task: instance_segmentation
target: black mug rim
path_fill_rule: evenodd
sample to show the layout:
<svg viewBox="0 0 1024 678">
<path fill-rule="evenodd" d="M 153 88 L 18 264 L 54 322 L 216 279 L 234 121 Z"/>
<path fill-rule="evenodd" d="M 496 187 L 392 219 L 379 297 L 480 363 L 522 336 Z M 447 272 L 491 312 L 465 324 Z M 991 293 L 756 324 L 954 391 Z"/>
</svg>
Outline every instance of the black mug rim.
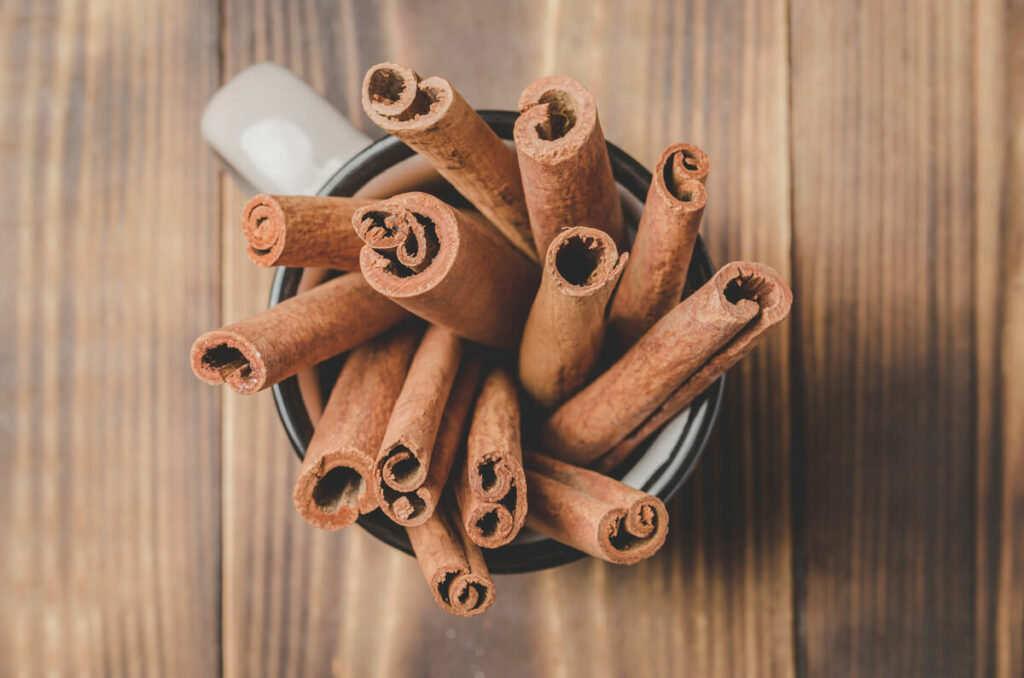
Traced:
<svg viewBox="0 0 1024 678">
<path fill-rule="evenodd" d="M 383 171 L 414 155 L 414 151 L 396 137 L 387 136 L 372 143 L 349 160 L 320 188 L 319 195 L 350 196 Z M 587 555 L 550 538 L 523 544 L 510 544 L 497 549 L 484 549 L 485 560 L 491 572 L 497 574 L 530 572 L 557 566 L 580 559 Z M 297 377 L 293 376 L 274 385 L 272 391 L 277 411 L 293 448 L 300 460 L 304 458 L 313 428 L 300 393 Z M 694 410 L 709 401 L 711 410 L 700 421 L 701 429 L 684 465 L 676 471 L 677 477 L 657 495 L 666 503 L 676 494 L 689 477 L 703 453 L 718 415 L 724 388 L 724 374 L 694 400 L 691 406 Z M 644 203 L 652 174 L 637 161 L 609 141 L 607 145 L 615 181 Z M 377 539 L 410 555 L 414 555 L 404 527 L 393 522 L 379 510 L 358 517 L 358 524 Z M 297 293 L 303 269 L 279 267 L 274 277 L 269 302 L 271 307 Z M 691 286 L 702 284 L 714 274 L 714 268 L 702 238 L 698 236 L 689 268 L 689 282 Z M 482 109 L 479 114 L 501 139 L 510 140 L 518 112 Z M 683 431 L 668 458 L 677 456 L 689 432 Z"/>
</svg>

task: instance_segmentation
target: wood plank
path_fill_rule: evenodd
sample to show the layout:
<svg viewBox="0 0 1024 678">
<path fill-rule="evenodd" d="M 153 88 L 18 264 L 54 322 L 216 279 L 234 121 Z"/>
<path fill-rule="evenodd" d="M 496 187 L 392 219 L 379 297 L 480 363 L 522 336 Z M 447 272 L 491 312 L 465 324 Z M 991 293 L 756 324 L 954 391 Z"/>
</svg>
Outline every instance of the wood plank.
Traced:
<svg viewBox="0 0 1024 678">
<path fill-rule="evenodd" d="M 991 472 L 1001 464 L 999 442 L 990 434 L 999 417 L 990 351 L 999 334 L 999 312 L 991 307 L 993 252 L 998 253 L 999 188 L 992 150 L 1003 112 L 983 98 L 1009 83 L 983 70 L 1002 29 L 969 3 L 873 2 L 830 6 L 794 0 L 791 10 L 795 282 L 799 290 L 794 365 L 799 373 L 795 511 L 798 545 L 797 615 L 806 634 L 797 661 L 806 676 L 916 675 L 992 675 L 990 633 L 1003 637 L 1004 623 L 986 624 L 984 571 L 994 535 L 982 525 Z"/>
<path fill-rule="evenodd" d="M 298 675 L 330 668 L 337 675 L 447 675 L 467 672 L 488 675 L 677 675 L 683 670 L 712 675 L 793 675 L 794 669 L 791 615 L 788 330 L 783 327 L 733 375 L 718 434 L 694 479 L 672 505 L 672 538 L 658 558 L 633 568 L 614 568 L 590 560 L 545 573 L 499 578 L 497 604 L 483 617 L 469 621 L 450 618 L 432 605 L 415 563 L 354 530 L 338 534 L 317 533 L 295 517 L 288 494 L 298 467 L 277 424 L 268 394 L 246 399 L 225 396 L 224 496 L 225 588 L 224 608 L 225 672 L 229 675 Z M 231 1 L 226 8 L 225 74 L 229 76 L 251 63 L 270 58 L 296 70 L 366 131 L 373 133 L 358 106 L 358 87 L 366 67 L 385 58 L 406 62 L 424 74 L 445 74 L 478 107 L 513 108 L 523 85 L 553 71 L 580 78 L 596 92 L 607 136 L 650 166 L 667 143 L 686 139 L 705 146 L 713 161 L 706 234 L 717 262 L 743 257 L 767 261 L 789 275 L 789 180 L 785 4 L 749 2 L 661 4 L 632 8 L 609 3 L 562 2 L 480 7 L 456 3 L 343 3 L 338 7 L 267 3 L 254 12 Z M 225 320 L 240 317 L 264 306 L 270 279 L 245 260 L 237 219 L 245 196 L 227 182 L 224 221 Z M 631 58 L 619 60 L 614 44 Z"/>
<path fill-rule="evenodd" d="M 1019 189 L 1024 173 L 1024 97 L 1010 78 L 1024 70 L 1024 7 L 999 0 L 979 0 L 975 12 L 974 38 L 975 82 L 974 121 L 977 176 L 976 202 L 975 303 L 977 354 L 989 358 L 978 361 L 976 521 L 976 659 L 974 675 L 1007 678 L 1024 674 L 1024 584 L 1019 576 L 1024 569 L 1024 463 L 1024 421 L 1008 413 L 1024 411 L 1024 397 L 1016 375 L 1024 373 L 1024 301 L 1024 243 L 1019 225 L 1024 217 L 1024 199 Z"/>
<path fill-rule="evenodd" d="M 12 253 L 1 315 L 5 318 L 2 361 L 3 532 L 11 550 L 5 550 L 3 675 L 211 675 L 219 671 L 219 404 L 213 393 L 197 388 L 185 358 L 192 339 L 218 318 L 219 237 L 214 166 L 196 134 L 200 105 L 215 90 L 217 74 L 216 7 L 208 3 L 32 2 L 3 3 L 0 112 L 6 136 L 0 149 L 3 237 Z"/>
<path fill-rule="evenodd" d="M 1024 72 L 1024 5 L 1016 1 L 1007 9 L 1004 23 L 992 25 L 993 31 L 1006 30 L 1001 43 L 1006 51 L 995 51 L 1004 63 L 1007 122 L 1001 128 L 1007 132 L 1005 185 L 1002 193 L 1003 201 L 1002 220 L 999 225 L 1003 255 L 1002 319 L 999 412 L 1001 454 L 993 460 L 992 469 L 999 468 L 990 478 L 994 487 L 998 485 L 996 510 L 991 513 L 998 543 L 991 593 L 993 659 L 991 663 L 998 678 L 1009 678 L 1024 674 L 1024 526 L 1024 420 L 1019 413 L 1024 412 L 1024 387 L 1020 378 L 1024 373 L 1024 227 L 1024 101 L 1024 92 L 1019 85 L 1020 74 Z"/>
</svg>

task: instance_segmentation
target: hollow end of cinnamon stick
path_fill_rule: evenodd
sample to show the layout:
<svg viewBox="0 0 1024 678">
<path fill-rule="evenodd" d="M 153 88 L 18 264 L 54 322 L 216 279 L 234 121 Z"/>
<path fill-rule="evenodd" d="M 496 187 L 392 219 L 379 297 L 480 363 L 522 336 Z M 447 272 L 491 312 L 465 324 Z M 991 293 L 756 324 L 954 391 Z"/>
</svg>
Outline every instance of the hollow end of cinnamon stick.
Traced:
<svg viewBox="0 0 1024 678">
<path fill-rule="evenodd" d="M 693 180 L 705 185 L 710 166 L 709 157 L 696 145 L 685 143 L 670 145 L 663 154 L 662 158 L 669 160 L 665 163 L 666 183 L 681 183 L 685 180 Z"/>
<path fill-rule="evenodd" d="M 257 347 L 244 337 L 230 331 L 216 330 L 202 335 L 193 343 L 190 353 L 191 364 L 194 374 L 204 382 L 213 385 L 226 384 L 240 394 L 251 394 L 259 391 L 266 385 L 267 369 L 262 356 Z"/>
<path fill-rule="evenodd" d="M 253 197 L 246 205 L 243 211 L 243 232 L 249 243 L 248 251 L 251 259 L 256 263 L 263 266 L 273 266 L 285 247 L 286 216 L 282 207 L 274 196 L 261 194 Z"/>
<path fill-rule="evenodd" d="M 467 459 L 456 482 L 455 492 L 463 517 L 464 527 L 470 539 L 479 546 L 487 548 L 497 548 L 510 542 L 519 532 L 525 520 L 527 510 L 524 474 L 521 461 L 510 454 L 497 451 L 489 451 L 482 454 L 475 452 L 472 459 Z"/>
<path fill-rule="evenodd" d="M 430 583 L 436 600 L 449 612 L 458 616 L 468 617 L 483 613 L 494 601 L 494 589 L 492 581 L 487 577 L 481 576 L 458 567 L 449 567 L 438 570 Z"/>
<path fill-rule="evenodd" d="M 383 483 L 388 487 L 398 492 L 410 492 L 421 486 L 427 477 L 427 469 L 420 460 L 419 455 L 415 454 L 407 445 L 399 443 L 391 448 L 378 462 L 377 466 Z"/>
<path fill-rule="evenodd" d="M 626 262 L 627 255 L 619 256 L 613 239 L 605 232 L 585 227 L 574 227 L 562 231 L 552 242 L 547 253 L 545 265 L 547 271 L 558 285 L 561 292 L 573 296 L 589 296 L 609 284 L 613 285 Z"/>
<path fill-rule="evenodd" d="M 367 495 L 368 485 L 365 472 L 348 462 L 344 453 L 327 453 L 317 465 L 303 471 L 297 480 L 292 496 L 296 508 L 306 521 L 318 528 L 326 530 L 339 530 L 351 525 L 361 513 L 368 512 L 369 504 Z"/>
<path fill-rule="evenodd" d="M 610 511 L 601 518 L 598 529 L 599 544 L 609 562 L 626 565 L 633 564 L 652 556 L 662 547 L 667 536 L 668 515 L 663 503 L 655 497 L 651 496 L 647 499 L 640 500 L 628 509 L 617 508 Z"/>
<path fill-rule="evenodd" d="M 774 270 L 759 264 L 751 264 L 747 262 L 733 262 L 722 267 L 714 279 L 721 298 L 724 302 L 723 307 L 733 309 L 738 316 L 748 316 L 752 318 L 760 314 L 767 307 L 773 308 L 773 312 L 778 312 L 780 304 L 785 303 L 784 299 L 775 300 L 780 288 L 776 283 L 778 277 Z M 775 302 L 770 304 L 766 303 L 771 298 Z M 788 303 L 784 313 L 788 313 Z M 791 303 L 791 294 L 788 299 Z"/>
<path fill-rule="evenodd" d="M 431 126 L 441 117 L 454 98 L 452 87 L 447 80 L 435 76 L 421 81 L 420 76 L 410 68 L 397 63 L 381 63 L 370 68 L 364 78 L 362 90 L 362 102 L 364 110 L 377 125 L 390 132 L 397 130 Z"/>
<path fill-rule="evenodd" d="M 470 485 L 479 496 L 497 502 L 511 490 L 514 482 L 513 474 L 505 455 L 497 452 L 490 452 L 484 454 L 472 468 L 470 474 Z"/>
<path fill-rule="evenodd" d="M 353 224 L 359 237 L 380 257 L 376 267 L 382 272 L 397 279 L 408 278 L 424 271 L 432 264 L 440 248 L 440 244 L 434 221 L 427 216 L 416 214 L 398 204 L 368 206 L 357 210 L 353 217 Z"/>
<path fill-rule="evenodd" d="M 374 288 L 388 296 L 397 297 L 423 293 L 442 278 L 451 266 L 459 244 L 458 219 L 454 209 L 437 199 L 422 193 L 408 193 L 400 196 L 401 200 L 391 199 L 361 208 L 354 213 L 352 223 L 365 245 L 361 257 L 361 268 L 367 280 Z M 440 240 L 447 235 L 453 241 L 450 246 L 442 249 Z"/>
<path fill-rule="evenodd" d="M 410 491 L 396 491 L 383 482 L 378 482 L 377 489 L 379 506 L 383 512 L 397 524 L 409 527 L 421 525 L 429 519 L 436 508 L 439 498 L 435 493 L 433 488 L 422 486 Z"/>
<path fill-rule="evenodd" d="M 497 502 L 481 502 L 464 514 L 464 524 L 471 539 L 480 546 L 486 548 L 497 548 L 509 542 L 515 525 L 515 520 L 511 509 L 507 506 Z"/>
<path fill-rule="evenodd" d="M 532 82 L 522 93 L 519 102 L 520 117 L 516 121 L 514 134 L 518 150 L 536 160 L 547 163 L 556 163 L 573 157 L 588 141 L 597 126 L 597 107 L 592 95 L 580 82 L 570 78 L 559 76 L 549 76 Z"/>
</svg>

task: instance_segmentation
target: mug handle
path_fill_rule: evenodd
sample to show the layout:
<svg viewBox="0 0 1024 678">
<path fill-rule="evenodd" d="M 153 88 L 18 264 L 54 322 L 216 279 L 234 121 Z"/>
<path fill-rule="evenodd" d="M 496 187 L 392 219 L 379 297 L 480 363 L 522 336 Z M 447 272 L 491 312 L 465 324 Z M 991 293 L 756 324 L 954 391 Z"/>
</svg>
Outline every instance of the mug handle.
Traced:
<svg viewBox="0 0 1024 678">
<path fill-rule="evenodd" d="M 282 195 L 311 195 L 316 193 L 339 168 L 371 142 L 370 138 L 360 132 L 336 109 L 293 73 L 274 63 L 264 62 L 246 68 L 215 93 L 205 108 L 201 120 L 202 137 L 255 192 Z"/>
</svg>

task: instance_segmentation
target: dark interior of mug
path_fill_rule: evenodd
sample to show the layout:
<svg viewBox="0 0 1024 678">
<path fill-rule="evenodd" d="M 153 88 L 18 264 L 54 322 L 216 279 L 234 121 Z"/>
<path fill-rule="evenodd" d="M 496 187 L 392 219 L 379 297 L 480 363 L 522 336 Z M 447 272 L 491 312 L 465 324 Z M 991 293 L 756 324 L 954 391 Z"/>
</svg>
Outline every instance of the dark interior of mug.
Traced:
<svg viewBox="0 0 1024 678">
<path fill-rule="evenodd" d="M 627 484 L 651 493 L 667 502 L 684 483 L 703 450 L 716 416 L 725 378 L 719 379 L 687 408 L 670 421 L 617 467 L 613 474 Z M 415 190 L 431 193 L 458 207 L 469 205 L 427 163 L 394 137 L 387 137 L 370 145 L 346 164 L 323 188 L 320 194 L 385 198 L 398 193 Z M 338 356 L 272 387 L 276 406 L 296 453 L 303 458 L 322 408 L 339 372 L 344 356 Z M 492 573 L 526 572 L 559 565 L 585 555 L 525 528 L 514 542 L 498 549 L 483 551 Z M 634 232 L 651 178 L 650 172 L 611 143 L 608 150 L 629 230 Z M 325 280 L 336 273 L 323 269 L 280 268 L 275 276 L 270 297 L 271 306 Z M 408 553 L 412 553 L 405 528 L 392 522 L 378 510 L 360 517 L 358 523 L 377 538 Z M 689 269 L 687 287 L 694 290 L 713 275 L 713 267 L 702 240 L 698 239 Z M 510 140 L 517 113 L 501 111 L 481 111 L 481 115 L 502 139 Z"/>
</svg>

